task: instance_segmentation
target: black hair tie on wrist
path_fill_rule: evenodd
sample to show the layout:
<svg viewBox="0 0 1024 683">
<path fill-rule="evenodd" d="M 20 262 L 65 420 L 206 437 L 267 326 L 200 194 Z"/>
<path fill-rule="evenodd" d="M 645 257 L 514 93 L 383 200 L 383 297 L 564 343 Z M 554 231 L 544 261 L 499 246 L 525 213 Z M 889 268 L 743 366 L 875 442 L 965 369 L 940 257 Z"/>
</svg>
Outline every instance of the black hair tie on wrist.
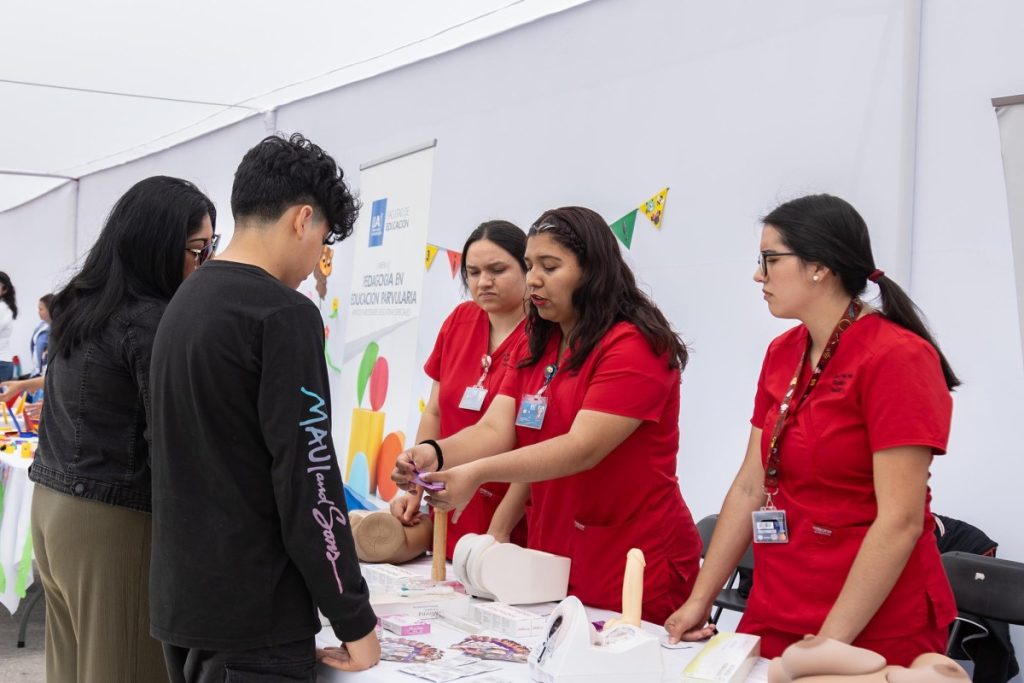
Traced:
<svg viewBox="0 0 1024 683">
<path fill-rule="evenodd" d="M 420 445 L 428 445 L 432 446 L 436 454 L 437 464 L 437 471 L 439 471 L 443 468 L 444 460 L 442 450 L 438 443 L 435 440 L 429 439 L 420 442 Z"/>
</svg>

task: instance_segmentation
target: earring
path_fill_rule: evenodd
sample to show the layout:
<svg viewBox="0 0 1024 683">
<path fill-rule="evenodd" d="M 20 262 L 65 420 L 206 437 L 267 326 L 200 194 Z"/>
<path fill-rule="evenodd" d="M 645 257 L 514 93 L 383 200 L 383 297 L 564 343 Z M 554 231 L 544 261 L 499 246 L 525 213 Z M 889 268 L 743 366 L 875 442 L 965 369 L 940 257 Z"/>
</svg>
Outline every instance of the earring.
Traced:
<svg viewBox="0 0 1024 683">
<path fill-rule="evenodd" d="M 814 275 L 812 279 L 816 282 L 819 281 L 820 277 L 818 275 Z"/>
</svg>

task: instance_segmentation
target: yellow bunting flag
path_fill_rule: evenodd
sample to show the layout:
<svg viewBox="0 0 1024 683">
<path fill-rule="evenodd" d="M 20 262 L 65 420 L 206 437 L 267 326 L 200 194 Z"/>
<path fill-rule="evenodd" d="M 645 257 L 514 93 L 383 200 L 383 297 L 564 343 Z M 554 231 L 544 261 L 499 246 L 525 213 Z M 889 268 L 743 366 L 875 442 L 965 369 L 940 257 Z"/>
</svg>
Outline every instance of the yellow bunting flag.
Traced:
<svg viewBox="0 0 1024 683">
<path fill-rule="evenodd" d="M 425 268 L 428 272 L 439 250 L 439 247 L 428 243 L 426 244 L 425 263 Z"/>
<path fill-rule="evenodd" d="M 667 200 L 667 194 L 670 188 L 666 187 L 638 207 L 641 212 L 651 221 L 656 228 L 660 228 L 663 217 L 665 205 Z"/>
</svg>

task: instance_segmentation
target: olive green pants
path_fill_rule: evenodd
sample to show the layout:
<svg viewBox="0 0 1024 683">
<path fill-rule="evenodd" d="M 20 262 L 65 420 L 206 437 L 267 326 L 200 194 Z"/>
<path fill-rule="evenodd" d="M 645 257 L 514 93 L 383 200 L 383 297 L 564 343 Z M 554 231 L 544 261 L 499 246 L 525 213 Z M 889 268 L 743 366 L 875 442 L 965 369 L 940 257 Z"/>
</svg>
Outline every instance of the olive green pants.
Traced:
<svg viewBox="0 0 1024 683">
<path fill-rule="evenodd" d="M 161 644 L 149 635 L 149 576 L 151 533 L 151 516 L 145 513 L 59 493 L 38 484 L 34 490 L 31 516 L 33 543 L 46 600 L 45 643 L 46 675 L 48 683 L 166 683 L 167 677 Z"/>
</svg>

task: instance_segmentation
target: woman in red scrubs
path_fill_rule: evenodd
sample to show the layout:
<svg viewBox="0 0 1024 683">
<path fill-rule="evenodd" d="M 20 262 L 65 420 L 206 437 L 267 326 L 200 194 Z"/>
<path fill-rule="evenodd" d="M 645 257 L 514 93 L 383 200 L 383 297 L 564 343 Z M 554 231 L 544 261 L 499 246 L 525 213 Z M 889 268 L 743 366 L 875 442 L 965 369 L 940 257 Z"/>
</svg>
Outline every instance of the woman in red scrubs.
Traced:
<svg viewBox="0 0 1024 683">
<path fill-rule="evenodd" d="M 510 354 L 524 338 L 525 297 L 526 293 L 524 255 L 527 237 L 520 228 L 507 221 L 490 221 L 482 224 L 468 237 L 462 252 L 461 277 L 473 300 L 457 306 L 443 324 L 423 370 L 433 379 L 431 394 L 418 428 L 416 442 L 447 437 L 475 423 L 484 415 L 497 393 L 510 363 Z M 479 486 L 458 519 L 448 519 L 447 556 L 451 559 L 457 542 L 466 533 L 488 533 L 493 515 L 509 487 L 501 483 L 489 483 Z M 428 541 L 432 536 L 431 519 L 423 517 L 420 508 L 422 489 L 411 494 L 398 496 L 391 503 L 392 514 L 408 526 L 429 525 L 431 530 L 414 536 Z M 506 533 L 505 539 L 523 546 L 527 544 L 525 520 Z M 401 560 L 425 552 L 427 547 L 407 548 Z"/>
<path fill-rule="evenodd" d="M 641 548 L 646 557 L 642 617 L 661 622 L 688 593 L 698 566 L 701 545 L 695 526 L 681 495 L 676 475 L 680 376 L 688 355 L 685 347 L 657 307 L 639 289 L 605 220 L 589 209 L 571 207 L 545 212 L 530 230 L 526 254 L 532 306 L 528 315 L 527 339 L 513 357 L 499 394 L 480 423 L 434 445 L 419 445 L 401 455 L 393 478 L 405 485 L 415 463 L 426 479 L 443 482 L 446 490 L 429 494 L 432 505 L 462 506 L 483 482 L 530 482 L 529 547 L 572 558 L 568 590 L 589 606 L 620 610 L 626 554 L 631 547 Z M 524 499 L 509 495 L 508 506 Z"/>
<path fill-rule="evenodd" d="M 762 636 L 761 655 L 772 658 L 806 634 L 818 634 L 876 651 L 894 665 L 906 665 L 923 652 L 944 652 L 948 626 L 957 613 L 934 538 L 927 483 L 932 456 L 945 453 L 951 418 L 951 390 L 960 383 L 917 314 L 909 297 L 874 264 L 866 224 L 845 200 L 818 194 L 785 203 L 764 218 L 759 267 L 755 275 L 773 316 L 802 322 L 769 345 L 758 384 L 746 457 L 724 503 L 707 556 L 690 598 L 665 624 L 671 639 L 695 640 L 710 635 L 712 628 L 705 625 L 715 596 L 749 544 L 754 541 L 754 585 L 739 630 Z M 875 310 L 858 300 L 868 280 L 878 283 L 883 309 Z"/>
</svg>

